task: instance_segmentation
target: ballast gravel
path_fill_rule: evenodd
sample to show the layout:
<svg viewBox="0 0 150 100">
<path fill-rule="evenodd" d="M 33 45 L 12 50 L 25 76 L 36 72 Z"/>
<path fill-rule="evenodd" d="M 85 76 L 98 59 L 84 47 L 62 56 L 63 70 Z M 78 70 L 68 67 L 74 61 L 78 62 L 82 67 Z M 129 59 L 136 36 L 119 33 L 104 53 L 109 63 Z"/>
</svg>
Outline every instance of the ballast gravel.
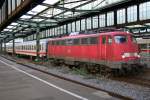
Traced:
<svg viewBox="0 0 150 100">
<path fill-rule="evenodd" d="M 33 67 L 53 74 L 56 75 L 67 78 L 67 79 L 74 80 L 78 82 L 79 82 L 92 86 L 97 87 L 103 90 L 109 91 L 124 96 L 134 99 L 139 100 L 150 100 L 150 87 L 145 87 L 138 85 L 128 83 L 119 81 L 111 80 L 104 77 L 100 78 L 96 78 L 91 76 L 85 76 L 74 74 L 66 67 L 52 67 L 52 65 L 48 64 L 45 65 L 47 66 L 39 65 L 27 62 L 25 62 L 22 64 Z M 10 59 L 14 60 L 15 59 L 9 56 L 7 56 L 8 59 Z M 15 58 L 16 61 L 19 61 L 19 59 Z M 6 57 L 6 55 L 4 56 Z"/>
</svg>

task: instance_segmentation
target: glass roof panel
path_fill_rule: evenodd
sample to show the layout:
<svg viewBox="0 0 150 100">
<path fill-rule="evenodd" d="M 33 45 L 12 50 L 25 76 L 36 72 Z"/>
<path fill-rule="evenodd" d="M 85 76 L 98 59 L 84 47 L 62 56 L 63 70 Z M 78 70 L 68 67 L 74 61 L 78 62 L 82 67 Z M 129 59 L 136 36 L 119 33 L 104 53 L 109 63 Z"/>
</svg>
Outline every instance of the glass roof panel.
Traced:
<svg viewBox="0 0 150 100">
<path fill-rule="evenodd" d="M 35 15 L 39 12 L 30 11 L 26 13 L 33 15 Z"/>
<path fill-rule="evenodd" d="M 48 9 L 48 7 L 41 5 L 39 5 L 37 6 L 30 11 L 36 12 L 40 12 L 46 9 L 47 7 Z"/>
<path fill-rule="evenodd" d="M 56 20 L 52 19 L 48 19 L 44 21 L 49 22 L 55 23 L 56 22 L 58 22 Z"/>
<path fill-rule="evenodd" d="M 35 18 L 31 20 L 34 21 L 39 22 L 45 20 L 40 18 L 39 18 Z"/>
<path fill-rule="evenodd" d="M 62 10 L 54 8 L 53 9 L 51 8 L 41 14 L 39 15 L 46 17 L 53 17 L 51 16 L 56 15 L 62 12 Z"/>
<path fill-rule="evenodd" d="M 62 10 L 58 9 L 54 9 L 53 14 L 54 15 L 56 15 L 62 12 Z"/>
<path fill-rule="evenodd" d="M 2 31 L 9 31 L 9 29 L 5 29 Z"/>
<path fill-rule="evenodd" d="M 13 29 L 18 28 L 14 26 L 14 27 L 11 28 Z"/>
<path fill-rule="evenodd" d="M 12 23 L 10 24 L 15 26 L 19 24 L 17 23 L 13 23 L 15 22 Z"/>
<path fill-rule="evenodd" d="M 48 9 L 48 10 L 44 12 L 41 14 L 39 15 L 46 17 L 51 17 L 53 14 L 53 9 Z"/>
<path fill-rule="evenodd" d="M 13 28 L 13 26 L 7 26 L 8 30 L 9 29 Z"/>
<path fill-rule="evenodd" d="M 46 0 L 42 3 L 51 4 L 52 5 L 58 2 L 59 1 L 61 0 Z"/>
<path fill-rule="evenodd" d="M 126 1 L 124 0 L 97 0 L 95 1 L 90 3 L 76 9 L 85 10 L 89 10 L 101 8 L 105 6 L 108 6 L 122 1 Z"/>
<path fill-rule="evenodd" d="M 33 17 L 28 15 L 24 15 L 19 18 L 25 19 L 29 19 Z"/>
<path fill-rule="evenodd" d="M 39 16 L 48 17 L 52 17 L 52 14 L 44 13 Z"/>
<path fill-rule="evenodd" d="M 67 8 L 73 8 L 82 4 L 86 2 L 87 1 L 83 1 L 77 2 L 74 1 L 80 1 L 78 0 L 65 0 L 64 3 L 67 3 L 69 4 L 61 5 Z M 76 3 L 70 3 L 68 2 L 74 2 Z"/>
<path fill-rule="evenodd" d="M 71 17 L 76 16 L 82 13 L 68 11 L 68 12 L 65 13 L 60 16 L 63 17 Z"/>
</svg>

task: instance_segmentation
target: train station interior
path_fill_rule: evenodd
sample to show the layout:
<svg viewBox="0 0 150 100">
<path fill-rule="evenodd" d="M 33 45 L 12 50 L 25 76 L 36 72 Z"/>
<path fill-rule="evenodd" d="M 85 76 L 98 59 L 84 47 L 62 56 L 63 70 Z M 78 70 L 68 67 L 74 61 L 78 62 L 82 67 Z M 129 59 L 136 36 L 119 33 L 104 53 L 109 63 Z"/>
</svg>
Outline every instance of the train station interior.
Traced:
<svg viewBox="0 0 150 100">
<path fill-rule="evenodd" d="M 150 97 L 150 0 L 0 0 L 0 99 L 3 100 L 118 100 L 125 99 L 148 100 Z"/>
</svg>

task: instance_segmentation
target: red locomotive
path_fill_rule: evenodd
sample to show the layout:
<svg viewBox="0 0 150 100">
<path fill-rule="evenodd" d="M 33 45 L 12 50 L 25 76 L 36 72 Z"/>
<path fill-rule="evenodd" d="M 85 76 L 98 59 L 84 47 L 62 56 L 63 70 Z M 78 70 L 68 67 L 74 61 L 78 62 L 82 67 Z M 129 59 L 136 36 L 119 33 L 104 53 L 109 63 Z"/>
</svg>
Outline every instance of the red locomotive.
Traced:
<svg viewBox="0 0 150 100">
<path fill-rule="evenodd" d="M 72 65 L 78 65 L 76 66 L 82 65 L 86 65 L 88 69 L 95 69 L 99 71 L 99 70 L 106 69 L 104 70 L 110 69 L 114 71 L 115 72 L 126 72 L 132 69 L 136 69 L 141 68 L 139 51 L 138 46 L 135 39 L 133 38 L 131 33 L 123 32 L 110 32 L 106 33 L 94 34 L 83 35 L 69 36 L 60 38 L 56 38 L 48 41 L 48 53 L 47 51 L 48 58 L 50 58 L 54 61 L 58 63 L 68 63 Z"/>
</svg>

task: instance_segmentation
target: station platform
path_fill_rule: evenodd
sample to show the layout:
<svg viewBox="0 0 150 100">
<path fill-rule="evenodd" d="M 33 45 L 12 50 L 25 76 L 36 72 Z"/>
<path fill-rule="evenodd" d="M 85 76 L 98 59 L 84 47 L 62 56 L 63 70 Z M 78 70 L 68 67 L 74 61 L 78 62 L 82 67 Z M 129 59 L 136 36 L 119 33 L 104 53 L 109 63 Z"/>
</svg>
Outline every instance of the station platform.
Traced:
<svg viewBox="0 0 150 100">
<path fill-rule="evenodd" d="M 3 100 L 111 100 L 115 99 L 113 100 L 119 99 L 114 97 L 113 97 L 108 94 L 104 92 L 95 90 L 87 87 L 60 79 L 34 70 L 17 64 L 8 60 L 4 59 L 5 58 L 0 57 L 0 99 Z"/>
</svg>

